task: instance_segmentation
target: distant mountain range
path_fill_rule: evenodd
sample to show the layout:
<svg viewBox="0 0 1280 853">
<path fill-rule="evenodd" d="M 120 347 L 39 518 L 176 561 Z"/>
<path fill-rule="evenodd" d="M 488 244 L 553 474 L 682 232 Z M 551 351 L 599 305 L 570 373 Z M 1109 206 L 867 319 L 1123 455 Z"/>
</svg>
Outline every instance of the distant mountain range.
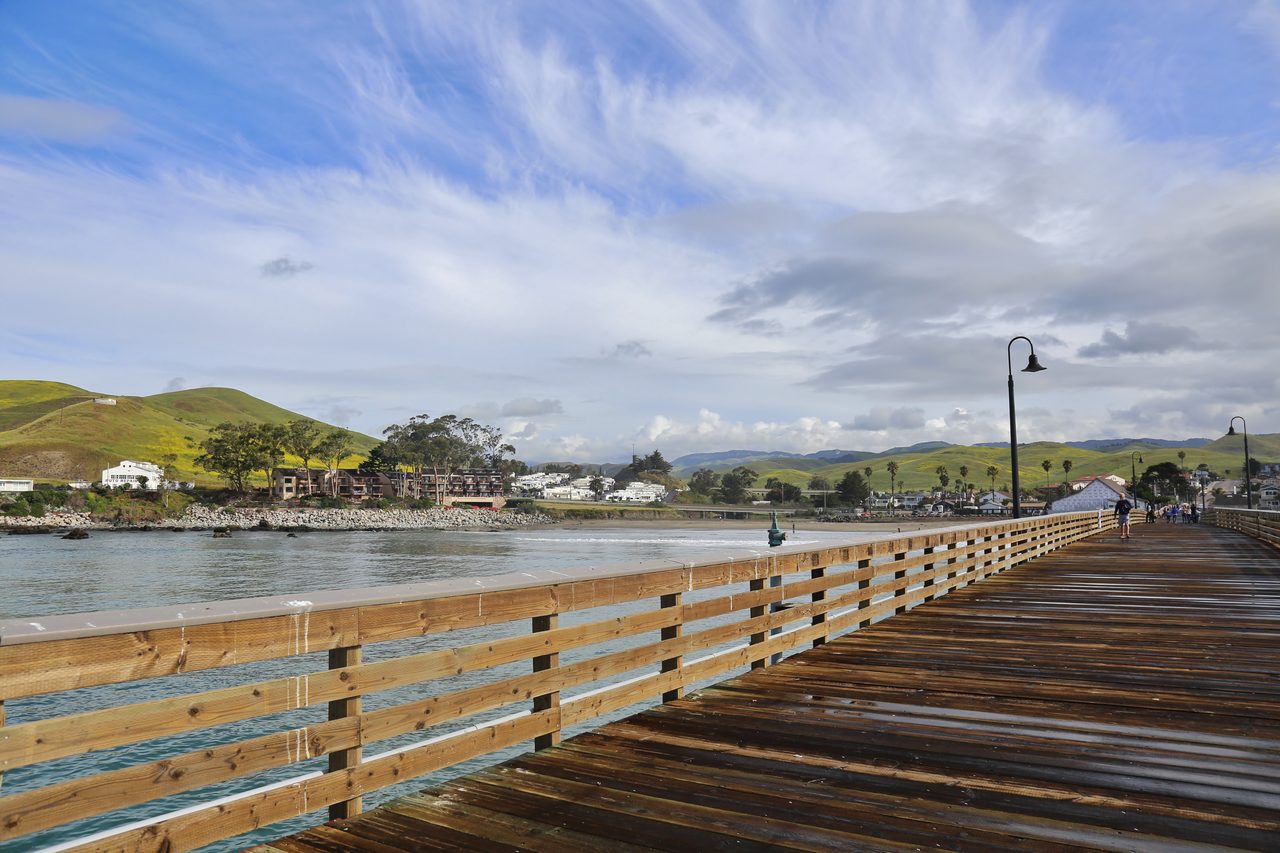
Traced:
<svg viewBox="0 0 1280 853">
<path fill-rule="evenodd" d="M 708 468 L 717 471 L 764 461 L 776 462 L 781 460 L 815 462 L 825 465 L 852 463 L 892 456 L 925 453 L 966 446 L 939 441 L 917 443 L 909 446 L 897 446 L 879 452 L 833 449 L 804 454 L 796 454 L 779 451 L 741 450 L 688 454 L 672 460 L 673 468 L 680 472 L 690 472 L 699 468 Z M 1062 446 L 1101 452 L 1110 452 L 1125 448 L 1145 447 L 1171 449 L 1205 447 L 1213 442 L 1208 438 L 1176 440 L 1148 438 L 1114 438 L 1064 442 Z M 1008 449 L 1008 442 L 988 442 L 972 445 L 980 448 Z M 812 467 L 808 464 L 790 467 Z"/>
</svg>

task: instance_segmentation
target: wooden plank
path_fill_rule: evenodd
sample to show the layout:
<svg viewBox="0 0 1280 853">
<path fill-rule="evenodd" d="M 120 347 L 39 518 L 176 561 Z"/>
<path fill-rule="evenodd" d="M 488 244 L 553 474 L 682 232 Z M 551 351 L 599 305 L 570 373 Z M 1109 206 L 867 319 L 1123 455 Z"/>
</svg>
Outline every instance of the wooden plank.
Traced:
<svg viewBox="0 0 1280 853">
<path fill-rule="evenodd" d="M 79 688 L 206 670 L 229 665 L 309 653 L 355 644 L 357 628 L 353 611 L 328 611 L 105 636 L 0 646 L 0 699 L 10 699 Z"/>
<path fill-rule="evenodd" d="M 449 766 L 479 755 L 526 741 L 559 728 L 559 715 L 554 711 L 547 711 L 454 736 L 448 740 L 420 746 L 363 762 L 359 767 L 331 773 L 254 794 L 224 804 L 158 821 L 147 827 L 125 831 L 102 840 L 71 848 L 78 853 L 110 850 L 155 852 L 188 850 L 252 830 L 260 826 L 303 815 L 345 799 Z"/>
<path fill-rule="evenodd" d="M 0 769 L 23 766 L 85 752 L 247 719 L 380 690 L 406 686 L 437 678 L 527 659 L 549 647 L 568 649 L 662 629 L 679 616 L 656 611 L 592 622 L 548 632 L 543 638 L 527 635 L 450 649 L 430 651 L 395 659 L 305 675 L 270 680 L 195 694 L 10 726 L 0 744 Z"/>
</svg>

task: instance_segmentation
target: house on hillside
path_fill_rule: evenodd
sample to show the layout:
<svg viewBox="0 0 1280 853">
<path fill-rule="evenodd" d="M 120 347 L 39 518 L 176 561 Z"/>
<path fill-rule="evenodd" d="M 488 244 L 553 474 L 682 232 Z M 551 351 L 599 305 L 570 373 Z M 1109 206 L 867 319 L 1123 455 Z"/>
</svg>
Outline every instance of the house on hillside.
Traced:
<svg viewBox="0 0 1280 853">
<path fill-rule="evenodd" d="M 118 465 L 102 471 L 100 482 L 105 486 L 113 488 L 124 486 L 131 488 L 141 488 L 144 481 L 146 490 L 151 491 L 163 487 L 165 483 L 163 470 L 153 463 L 128 460 L 122 460 Z"/>
<path fill-rule="evenodd" d="M 10 478 L 0 478 L 0 493 L 19 493 L 30 492 L 34 490 L 34 482 L 32 479 Z"/>
<path fill-rule="evenodd" d="M 1101 509 L 1110 511 L 1120 499 L 1129 497 L 1124 489 L 1113 482 L 1111 478 L 1097 477 L 1091 479 L 1079 489 L 1064 497 L 1054 500 L 1051 507 L 1047 511 L 1054 513 L 1074 512 Z"/>
<path fill-rule="evenodd" d="M 1265 510 L 1280 510 L 1280 486 L 1273 484 L 1263 485 L 1259 492 L 1259 499 L 1258 508 Z"/>
<path fill-rule="evenodd" d="M 1071 480 L 1069 484 L 1071 491 L 1075 492 L 1083 489 L 1091 482 L 1098 479 L 1102 479 L 1123 490 L 1127 487 L 1128 483 L 1124 478 L 1113 474 L 1107 474 L 1100 476 L 1084 476 Z"/>
</svg>

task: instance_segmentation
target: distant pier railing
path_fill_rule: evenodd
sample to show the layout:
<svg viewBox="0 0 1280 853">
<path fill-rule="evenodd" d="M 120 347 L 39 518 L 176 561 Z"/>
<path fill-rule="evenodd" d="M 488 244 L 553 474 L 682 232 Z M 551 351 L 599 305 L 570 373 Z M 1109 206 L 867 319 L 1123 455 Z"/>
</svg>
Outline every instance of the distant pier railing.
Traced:
<svg viewBox="0 0 1280 853">
<path fill-rule="evenodd" d="M 1280 548 L 1280 511 L 1268 510 L 1256 510 L 1214 507 L 1208 510 L 1205 515 L 1206 521 L 1216 526 L 1236 531 L 1276 546 Z"/>
<path fill-rule="evenodd" d="M 0 621 L 0 774 L 8 773 L 0 803 L 0 843 L 61 828 L 60 849 L 186 850 L 327 807 L 332 818 L 357 814 L 365 794 L 529 741 L 539 749 L 557 743 L 563 731 L 639 703 L 676 700 L 688 689 L 866 625 L 1114 526 L 1111 513 L 1085 512 L 969 525 L 832 547 L 776 549 L 691 562 L 660 561 L 171 607 Z M 371 744 L 393 747 L 377 756 L 364 753 Z M 138 805 L 152 804 L 139 820 Z"/>
</svg>

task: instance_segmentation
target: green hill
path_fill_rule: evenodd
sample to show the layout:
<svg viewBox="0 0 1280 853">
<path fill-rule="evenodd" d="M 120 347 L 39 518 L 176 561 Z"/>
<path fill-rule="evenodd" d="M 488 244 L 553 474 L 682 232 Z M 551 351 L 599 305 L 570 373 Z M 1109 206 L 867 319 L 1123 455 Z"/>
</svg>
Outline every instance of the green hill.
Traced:
<svg viewBox="0 0 1280 853">
<path fill-rule="evenodd" d="M 179 477 L 212 484 L 217 478 L 192 463 L 196 452 L 187 439 L 202 440 L 217 423 L 245 421 L 279 423 L 305 417 L 230 388 L 202 388 L 143 397 L 114 397 L 116 405 L 100 405 L 91 400 L 97 395 L 76 387 L 53 382 L 21 380 L 0 380 L 0 474 L 60 481 L 75 479 L 98 480 L 101 470 L 124 459 L 157 461 L 168 453 L 176 454 Z M 378 439 L 355 433 L 355 447 L 361 456 L 378 443 Z"/>
<path fill-rule="evenodd" d="M 1136 451 L 1143 459 L 1142 463 L 1133 462 L 1139 476 L 1148 466 L 1169 461 L 1192 469 L 1203 463 L 1218 474 L 1238 476 L 1243 464 L 1242 437 L 1222 437 L 1200 448 L 1182 448 L 1187 456 L 1181 463 L 1178 457 L 1179 448 L 1159 448 L 1137 442 L 1103 452 L 1076 448 L 1064 444 L 1043 442 L 1019 446 L 1019 478 L 1024 489 L 1063 482 L 1062 460 L 1073 462 L 1070 478 L 1114 474 L 1129 479 L 1131 469 L 1131 453 Z M 871 486 L 878 491 L 888 491 L 890 484 L 887 463 L 895 460 L 899 467 L 895 489 L 918 490 L 938 485 L 937 467 L 945 466 L 953 485 L 958 479 L 961 465 L 968 466 L 967 480 L 984 489 L 991 485 L 985 470 L 993 464 L 998 470 L 994 483 L 998 489 L 1010 485 L 1010 456 L 1007 448 L 971 447 L 955 445 L 932 451 L 888 455 L 853 463 L 842 463 L 805 471 L 792 466 L 795 460 L 787 458 L 770 459 L 770 466 L 755 467 L 760 485 L 772 476 L 805 488 L 812 476 L 821 475 L 834 484 L 849 470 L 863 472 L 866 467 L 872 467 Z M 1280 461 L 1280 434 L 1250 436 L 1250 455 L 1262 461 Z M 1046 459 L 1053 463 L 1047 474 L 1040 465 Z"/>
</svg>

